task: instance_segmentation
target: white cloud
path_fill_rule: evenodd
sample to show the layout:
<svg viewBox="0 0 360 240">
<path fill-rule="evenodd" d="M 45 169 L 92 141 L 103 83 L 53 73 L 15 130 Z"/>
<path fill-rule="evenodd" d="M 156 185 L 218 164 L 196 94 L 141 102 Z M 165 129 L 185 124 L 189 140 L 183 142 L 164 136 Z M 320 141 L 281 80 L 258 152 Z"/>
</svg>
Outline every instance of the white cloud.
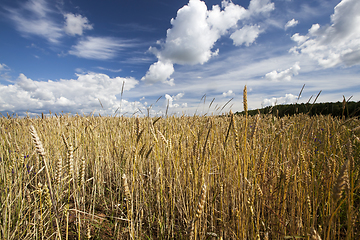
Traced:
<svg viewBox="0 0 360 240">
<path fill-rule="evenodd" d="M 360 1 L 356 0 L 342 0 L 334 9 L 334 13 L 331 17 L 331 25 L 322 27 L 318 24 L 313 24 L 306 36 L 295 35 L 291 38 L 297 42 L 298 46 L 292 48 L 290 52 L 305 54 L 318 62 L 318 64 L 325 68 L 334 67 L 341 64 L 345 64 L 346 66 L 359 65 L 360 61 Z"/>
<path fill-rule="evenodd" d="M 17 30 L 26 36 L 29 35 L 36 35 L 42 37 L 46 39 L 52 43 L 58 43 L 60 38 L 63 36 L 63 30 L 62 26 L 53 19 L 49 14 L 53 14 L 53 10 L 50 8 L 45 0 L 30 0 L 24 4 L 21 8 L 17 9 L 9 8 L 5 8 L 8 12 L 8 17 L 15 23 Z"/>
<path fill-rule="evenodd" d="M 288 28 L 296 26 L 299 22 L 298 21 L 298 20 L 293 19 L 291 20 L 290 20 L 286 23 L 285 28 L 286 31 Z"/>
<path fill-rule="evenodd" d="M 214 53 L 211 50 L 214 44 L 220 36 L 217 28 L 210 29 L 211 27 L 207 21 L 208 16 L 208 12 L 206 4 L 199 0 L 191 0 L 188 4 L 178 10 L 176 19 L 171 19 L 172 28 L 167 30 L 167 37 L 165 42 L 163 45 L 163 50 L 160 51 L 153 49 L 154 53 L 158 56 L 159 59 L 165 59 L 169 60 L 173 63 L 194 65 L 195 64 L 202 64 L 208 61 Z"/>
<path fill-rule="evenodd" d="M 8 13 L 7 15 L 15 24 L 17 30 L 24 36 L 32 35 L 36 35 L 46 39 L 50 42 L 57 44 L 64 35 L 65 33 L 73 36 L 78 35 L 82 35 L 84 30 L 89 30 L 93 28 L 89 23 L 87 18 L 78 14 L 69 13 L 63 14 L 54 8 L 51 8 L 50 4 L 45 0 L 30 0 L 17 9 L 13 8 L 5 7 Z M 63 15 L 65 22 L 59 20 L 61 15 Z"/>
<path fill-rule="evenodd" d="M 168 107 L 169 105 L 169 108 L 176 107 L 174 108 L 179 107 L 179 104 L 173 104 L 174 99 L 169 95 L 167 94 L 165 94 L 165 103 Z"/>
<path fill-rule="evenodd" d="M 234 91 L 230 90 L 228 92 L 224 92 L 222 93 L 223 97 L 235 96 L 234 95 L 236 94 L 232 92 Z"/>
<path fill-rule="evenodd" d="M 85 74 L 76 74 L 78 79 L 62 79 L 59 81 L 35 81 L 27 77 L 23 74 L 20 74 L 15 84 L 5 86 L 0 84 L 0 111 L 18 112 L 23 113 L 28 110 L 39 113 L 51 111 L 56 112 L 90 113 L 96 109 L 103 111 L 104 114 L 113 114 L 120 105 L 119 95 L 124 81 L 125 81 L 124 90 L 127 91 L 134 88 L 139 82 L 133 78 L 123 78 L 119 77 L 111 78 L 108 75 L 96 73 L 89 73 Z M 123 100 L 122 111 L 130 111 L 135 107 L 142 107 L 142 105 L 131 103 Z M 100 99 L 104 109 L 98 104 Z"/>
<path fill-rule="evenodd" d="M 174 84 L 174 80 L 169 78 L 174 71 L 173 63 L 169 62 L 165 62 L 165 63 L 159 60 L 159 61 L 151 65 L 148 72 L 146 74 L 141 80 L 146 82 L 150 84 L 152 84 L 160 81 L 161 82 L 167 83 L 171 86 L 175 85 Z"/>
<path fill-rule="evenodd" d="M 117 53 L 124 48 L 133 46 L 135 45 L 127 42 L 128 41 L 123 41 L 115 38 L 107 37 L 86 37 L 78 42 L 77 44 L 73 46 L 69 52 L 71 54 L 81 58 L 93 59 L 104 60 L 111 59 L 116 57 Z"/>
<path fill-rule="evenodd" d="M 229 1 L 222 1 L 222 6 L 223 10 L 222 11 L 219 5 L 214 5 L 211 10 L 206 12 L 208 16 L 206 20 L 206 21 L 211 28 L 218 31 L 220 35 L 222 35 L 226 33 L 228 29 L 229 29 L 235 26 L 239 20 L 246 18 L 248 16 L 247 11 L 246 9 Z"/>
<path fill-rule="evenodd" d="M 251 26 L 247 25 L 242 28 L 234 32 L 230 37 L 234 42 L 235 47 L 236 46 L 239 46 L 245 43 L 246 46 L 250 46 L 256 39 L 260 33 L 260 26 L 256 25 Z"/>
<path fill-rule="evenodd" d="M 213 50 L 214 45 L 220 37 L 236 29 L 237 25 L 240 20 L 248 19 L 259 14 L 266 14 L 274 9 L 274 4 L 269 2 L 269 0 L 251 0 L 248 10 L 236 4 L 229 0 L 222 0 L 222 9 L 218 5 L 214 5 L 211 10 L 208 10 L 205 2 L 198 0 L 190 0 L 189 3 L 178 10 L 176 18 L 171 20 L 172 28 L 167 30 L 167 36 L 165 42 L 159 42 L 161 49 L 150 47 L 149 51 L 156 55 L 158 59 L 158 63 L 151 65 L 148 71 L 142 80 L 151 83 L 173 81 L 170 77 L 173 71 L 160 72 L 160 63 L 167 63 L 168 67 L 174 64 L 188 65 L 203 64 L 207 62 L 212 57 L 218 55 L 219 49 Z M 240 45 L 244 43 L 248 46 L 256 39 L 260 31 L 258 26 L 249 25 L 244 27 L 240 32 L 236 32 L 232 36 L 235 45 Z"/>
<path fill-rule="evenodd" d="M 66 13 L 68 14 L 64 14 L 65 22 L 65 24 L 64 29 L 66 33 L 73 36 L 78 35 L 82 36 L 81 35 L 83 34 L 83 30 L 89 30 L 93 29 L 92 25 L 90 24 L 89 23 L 87 18 L 77 14 L 77 15 L 70 13 Z"/>
<path fill-rule="evenodd" d="M 165 105 L 168 106 L 170 107 L 168 108 L 178 108 L 180 105 L 176 103 L 175 104 L 172 102 L 180 100 L 184 95 L 184 93 L 178 93 L 178 94 L 174 96 L 170 96 L 169 94 L 165 94 Z M 186 102 L 184 105 L 184 103 L 180 106 L 187 106 Z"/>
<path fill-rule="evenodd" d="M 309 37 L 300 35 L 299 33 L 295 33 L 291 38 L 291 39 L 299 44 L 303 43 L 304 42 L 308 39 L 309 39 Z"/>
<path fill-rule="evenodd" d="M 272 81 L 291 81 L 292 77 L 299 74 L 299 70 L 301 69 L 299 65 L 299 62 L 296 62 L 293 66 L 288 69 L 284 70 L 285 71 L 278 72 L 275 70 L 265 75 L 266 78 Z"/>
<path fill-rule="evenodd" d="M 121 69 L 114 69 L 106 68 L 98 66 L 97 68 L 96 66 L 96 68 L 107 71 L 114 72 L 120 72 L 123 70 Z"/>
<path fill-rule="evenodd" d="M 273 106 L 283 104 L 291 104 L 295 102 L 296 102 L 297 98 L 298 97 L 292 94 L 286 94 L 285 97 L 275 98 L 274 97 L 270 99 L 264 99 L 261 104 L 263 108 L 264 107 L 269 106 Z"/>
<path fill-rule="evenodd" d="M 271 3 L 270 0 L 251 0 L 249 6 L 249 8 L 250 14 L 256 15 L 254 14 L 267 14 L 275 9 L 275 7 L 274 3 Z"/>
<path fill-rule="evenodd" d="M 0 62 L 0 73 L 2 71 L 6 71 L 10 70 L 8 66 L 5 64 L 1 64 Z"/>
<path fill-rule="evenodd" d="M 2 79 L 9 81 L 11 78 L 8 74 L 11 69 L 5 64 L 1 64 L 0 62 L 0 80 L 4 80 Z"/>
</svg>

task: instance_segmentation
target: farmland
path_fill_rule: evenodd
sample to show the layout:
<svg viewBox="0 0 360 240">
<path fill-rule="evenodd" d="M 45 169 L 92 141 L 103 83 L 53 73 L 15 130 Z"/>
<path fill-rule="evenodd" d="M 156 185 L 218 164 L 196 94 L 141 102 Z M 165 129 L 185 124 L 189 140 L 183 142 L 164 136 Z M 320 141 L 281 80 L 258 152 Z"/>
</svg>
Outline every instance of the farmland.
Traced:
<svg viewBox="0 0 360 240">
<path fill-rule="evenodd" d="M 360 238 L 359 153 L 359 119 L 345 119 L 319 115 L 311 117 L 305 114 L 279 118 L 270 115 L 238 116 L 231 112 L 220 116 L 213 116 L 124 117 L 52 115 L 35 118 L 4 117 L 0 118 L 0 210 L 0 239 L 7 239 L 296 239 L 356 239 Z"/>
</svg>

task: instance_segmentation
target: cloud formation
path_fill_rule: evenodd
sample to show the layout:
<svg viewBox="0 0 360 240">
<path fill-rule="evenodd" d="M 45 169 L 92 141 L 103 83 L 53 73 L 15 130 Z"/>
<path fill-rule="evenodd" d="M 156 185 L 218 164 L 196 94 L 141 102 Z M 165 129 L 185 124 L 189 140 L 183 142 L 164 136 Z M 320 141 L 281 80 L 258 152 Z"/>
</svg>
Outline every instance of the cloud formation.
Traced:
<svg viewBox="0 0 360 240">
<path fill-rule="evenodd" d="M 256 25 L 251 26 L 247 25 L 242 28 L 238 30 L 236 30 L 232 35 L 231 33 L 230 37 L 233 41 L 235 46 L 239 46 L 243 44 L 247 45 L 245 46 L 250 46 L 255 40 L 261 32 L 260 30 L 260 26 Z"/>
<path fill-rule="evenodd" d="M 50 110 L 53 112 L 90 113 L 96 109 L 102 110 L 104 114 L 113 114 L 120 104 L 120 100 L 116 96 L 120 94 L 123 82 L 125 82 L 124 90 L 127 91 L 135 87 L 139 82 L 133 78 L 123 78 L 119 77 L 111 78 L 105 74 L 91 73 L 85 74 L 76 74 L 78 79 L 62 79 L 58 81 L 35 81 L 27 77 L 23 74 L 20 74 L 15 84 L 5 86 L 0 84 L 0 111 L 18 112 L 24 114 L 29 108 L 33 112 L 47 112 Z M 128 111 L 133 107 L 123 99 L 123 110 Z M 100 100 L 104 108 L 103 110 L 98 102 Z"/>
<path fill-rule="evenodd" d="M 73 36 L 78 35 L 82 35 L 84 30 L 90 30 L 93 28 L 86 17 L 79 14 L 67 13 L 63 14 L 59 11 L 52 8 L 46 0 L 29 0 L 20 7 L 18 8 L 14 8 L 4 7 L 7 11 L 7 15 L 15 24 L 16 29 L 24 36 L 35 35 L 41 37 L 54 44 L 58 44 L 61 38 L 66 34 Z M 63 15 L 65 22 L 60 20 L 60 15 Z"/>
<path fill-rule="evenodd" d="M 299 23 L 298 20 L 292 19 L 293 20 L 289 20 L 285 25 L 285 30 L 286 30 L 291 27 L 294 27 Z"/>
<path fill-rule="evenodd" d="M 83 34 L 83 30 L 89 30 L 93 29 L 92 25 L 90 24 L 89 23 L 87 18 L 82 16 L 78 14 L 66 13 L 68 14 L 64 14 L 65 22 L 65 24 L 64 29 L 66 33 L 73 36 L 78 35 L 82 36 L 81 35 Z"/>
<path fill-rule="evenodd" d="M 79 40 L 77 44 L 73 46 L 69 52 L 69 54 L 74 55 L 81 58 L 93 59 L 104 60 L 111 59 L 115 57 L 119 51 L 125 48 L 134 46 L 134 44 L 116 38 L 106 37 L 86 37 L 85 39 Z"/>
<path fill-rule="evenodd" d="M 296 62 L 293 66 L 288 69 L 284 70 L 285 71 L 278 72 L 275 70 L 265 75 L 266 78 L 272 81 L 291 81 L 292 77 L 299 74 L 299 70 L 301 69 L 299 65 L 299 62 Z"/>
<path fill-rule="evenodd" d="M 184 96 L 184 93 L 178 93 L 178 94 L 174 96 L 170 96 L 169 94 L 165 94 L 165 106 L 169 106 L 169 108 L 178 108 L 180 105 L 177 103 L 173 103 L 174 101 L 178 101 L 180 99 Z M 186 108 L 187 104 L 185 103 L 184 103 L 180 106 L 185 106 Z"/>
<path fill-rule="evenodd" d="M 227 91 L 229 92 L 223 92 L 222 95 L 224 97 L 228 97 L 233 96 L 236 94 L 231 90 Z"/>
<path fill-rule="evenodd" d="M 9 67 L 5 64 L 1 64 L 0 62 L 0 72 L 4 71 L 8 71 L 9 69 Z"/>
<path fill-rule="evenodd" d="M 331 15 L 331 25 L 322 27 L 318 24 L 312 25 L 307 34 L 303 36 L 297 33 L 292 36 L 292 40 L 296 41 L 298 45 L 294 47 L 289 51 L 298 54 L 306 54 L 318 62 L 318 64 L 325 68 L 330 68 L 342 64 L 347 66 L 360 65 L 360 1 L 356 0 L 342 0 L 334 9 L 334 14 Z"/>
<path fill-rule="evenodd" d="M 0 62 L 0 80 L 10 80 L 11 78 L 8 74 L 11 69 L 5 64 L 1 64 Z"/>
<path fill-rule="evenodd" d="M 8 12 L 8 17 L 15 23 L 16 29 L 24 35 L 36 35 L 42 37 L 46 39 L 52 43 L 58 43 L 60 38 L 63 36 L 63 27 L 52 17 L 53 11 L 45 0 L 30 0 L 24 4 L 18 9 L 9 8 L 5 8 Z"/>
<path fill-rule="evenodd" d="M 244 25 L 241 30 L 235 31 L 240 20 L 248 19 L 259 14 L 266 14 L 274 9 L 274 4 L 267 0 L 251 0 L 248 10 L 236 4 L 229 0 L 223 0 L 221 6 L 215 5 L 209 11 L 204 1 L 196 0 L 190 0 L 189 3 L 178 10 L 176 18 L 171 19 L 172 28 L 167 30 L 167 36 L 164 42 L 159 42 L 161 49 L 150 47 L 149 51 L 157 56 L 158 62 L 151 65 L 147 73 L 141 80 L 149 83 L 174 81 L 169 79 L 173 71 L 173 64 L 189 65 L 202 64 L 206 63 L 212 57 L 218 55 L 219 49 L 213 50 L 214 45 L 220 37 L 229 33 L 230 31 L 235 33 L 231 35 L 235 45 L 240 45 L 244 43 L 248 46 L 255 41 L 260 32 L 258 25 Z"/>
<path fill-rule="evenodd" d="M 141 80 L 146 80 L 146 82 L 150 84 L 155 83 L 160 81 L 161 82 L 166 83 L 173 87 L 174 83 L 174 79 L 169 79 L 169 78 L 174 71 L 173 63 L 169 62 L 165 62 L 165 63 L 159 60 L 159 61 L 151 65 L 149 69 L 146 74 Z"/>
<path fill-rule="evenodd" d="M 262 107 L 271 106 L 273 106 L 283 104 L 290 104 L 296 102 L 297 98 L 298 97 L 292 94 L 286 94 L 285 97 L 276 98 L 274 97 L 270 99 L 264 99 L 261 104 Z"/>
</svg>

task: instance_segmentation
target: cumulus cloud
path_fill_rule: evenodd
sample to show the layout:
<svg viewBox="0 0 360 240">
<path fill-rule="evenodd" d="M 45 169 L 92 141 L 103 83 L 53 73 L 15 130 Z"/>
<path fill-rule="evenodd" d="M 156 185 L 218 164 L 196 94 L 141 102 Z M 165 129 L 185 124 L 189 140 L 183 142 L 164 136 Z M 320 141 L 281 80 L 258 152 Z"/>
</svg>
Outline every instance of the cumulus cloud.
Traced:
<svg viewBox="0 0 360 240">
<path fill-rule="evenodd" d="M 325 68 L 330 68 L 342 64 L 347 66 L 360 65 L 360 1 L 356 0 L 342 0 L 334 9 L 334 14 L 331 15 L 331 25 L 321 27 L 319 24 L 315 24 L 309 29 L 308 33 L 304 36 L 297 34 L 291 38 L 297 43 L 297 46 L 293 47 L 290 52 L 307 55 L 318 62 L 318 64 Z"/>
<path fill-rule="evenodd" d="M 242 28 L 238 30 L 235 31 L 230 37 L 233 41 L 235 46 L 239 46 L 245 43 L 246 46 L 250 46 L 256 39 L 260 33 L 260 26 L 256 25 L 251 26 L 247 25 Z"/>
<path fill-rule="evenodd" d="M 158 42 L 160 45 L 160 49 L 152 47 L 148 50 L 157 56 L 158 62 L 151 65 L 147 73 L 141 80 L 145 81 L 149 83 L 162 82 L 166 83 L 169 81 L 173 82 L 170 75 L 174 72 L 173 64 L 189 65 L 202 64 L 206 63 L 212 57 L 218 55 L 219 49 L 213 49 L 214 45 L 220 37 L 235 31 L 240 20 L 248 19 L 259 14 L 265 14 L 274 9 L 274 4 L 267 0 L 251 0 L 248 10 L 236 4 L 229 0 L 223 0 L 221 6 L 215 5 L 209 11 L 204 1 L 196 0 L 190 0 L 189 3 L 178 10 L 176 18 L 171 19 L 172 28 L 168 29 L 165 42 Z M 239 32 L 235 32 L 232 36 L 235 45 L 240 45 L 244 43 L 248 46 L 255 40 L 260 32 L 258 26 L 249 25 L 245 25 Z M 167 71 L 161 71 L 162 67 L 165 63 L 167 67 Z"/>
<path fill-rule="evenodd" d="M 130 47 L 134 46 L 134 44 L 119 39 L 108 37 L 86 37 L 78 42 L 77 44 L 73 46 L 69 52 L 69 54 L 74 55 L 81 58 L 93 59 L 104 60 L 111 59 L 116 57 L 117 53 L 124 48 Z"/>
<path fill-rule="evenodd" d="M 173 103 L 174 101 L 178 101 L 180 99 L 184 96 L 184 93 L 178 93 L 178 94 L 174 96 L 170 96 L 169 94 L 165 94 L 165 105 L 168 106 L 170 107 L 168 108 L 176 108 L 180 106 L 178 103 Z M 187 106 L 187 103 L 182 103 L 181 107 Z"/>
<path fill-rule="evenodd" d="M 174 84 L 174 80 L 169 78 L 174 71 L 173 63 L 169 62 L 165 62 L 165 63 L 159 60 L 159 61 L 151 65 L 148 72 L 146 74 L 141 80 L 146 80 L 146 82 L 150 84 L 155 83 L 160 81 L 161 82 L 167 83 L 171 86 L 175 85 Z"/>
<path fill-rule="evenodd" d="M 299 70 L 301 69 L 299 65 L 299 62 L 296 62 L 293 66 L 288 69 L 284 70 L 285 71 L 278 72 L 275 70 L 265 75 L 266 78 L 272 81 L 291 81 L 292 77 L 299 74 Z"/>
<path fill-rule="evenodd" d="M 309 37 L 298 34 L 300 33 L 295 33 L 291 38 L 291 39 L 299 44 L 303 43 L 304 42 L 309 39 Z"/>
<path fill-rule="evenodd" d="M 261 104 L 263 108 L 264 107 L 269 106 L 273 106 L 283 104 L 291 104 L 295 102 L 296 102 L 297 98 L 298 97 L 292 94 L 286 94 L 285 97 L 275 98 L 275 97 L 268 99 L 264 99 Z"/>
<path fill-rule="evenodd" d="M 46 39 L 52 43 L 58 43 L 60 38 L 63 36 L 63 29 L 61 25 L 56 20 L 52 18 L 53 11 L 45 0 L 30 0 L 17 9 L 9 8 L 5 7 L 8 13 L 8 17 L 15 23 L 16 29 L 24 35 L 36 35 L 42 37 Z"/>
<path fill-rule="evenodd" d="M 70 13 L 66 13 L 68 14 L 64 14 L 65 22 L 65 24 L 64 29 L 66 33 L 73 36 L 77 35 L 81 35 L 83 34 L 83 30 L 89 30 L 93 29 L 92 25 L 90 24 L 89 23 L 87 18 L 82 16 L 78 14 L 77 15 Z"/>
<path fill-rule="evenodd" d="M 119 77 L 111 78 L 108 75 L 96 73 L 89 73 L 85 74 L 76 74 L 78 79 L 62 79 L 59 81 L 36 81 L 29 78 L 22 74 L 20 74 L 15 84 L 5 86 L 0 84 L 0 111 L 18 112 L 23 113 L 29 109 L 37 113 L 50 111 L 57 112 L 90 113 L 96 109 L 102 109 L 105 114 L 113 114 L 120 104 L 120 101 L 117 96 L 121 90 L 123 82 L 125 82 L 124 90 L 128 91 L 133 88 L 139 83 L 135 78 L 123 78 Z M 134 104 L 124 101 L 122 109 L 129 111 Z M 103 110 L 99 104 L 99 98 L 104 108 Z"/>
<path fill-rule="evenodd" d="M 232 92 L 234 91 L 230 90 L 227 92 L 223 92 L 222 96 L 223 94 L 223 97 L 228 97 L 233 96 L 236 94 Z"/>
<path fill-rule="evenodd" d="M 214 5 L 210 11 L 207 11 L 208 18 L 206 20 L 209 25 L 213 28 L 218 31 L 220 35 L 225 34 L 228 30 L 236 25 L 238 21 L 247 17 L 248 17 L 248 11 L 244 8 L 229 1 L 222 1 L 222 6 L 223 10 L 222 11 L 219 5 Z"/>
<path fill-rule="evenodd" d="M 299 20 L 291 19 L 293 20 L 289 20 L 285 25 L 285 30 L 289 29 L 288 28 L 296 26 L 299 22 L 297 21 Z"/>
</svg>

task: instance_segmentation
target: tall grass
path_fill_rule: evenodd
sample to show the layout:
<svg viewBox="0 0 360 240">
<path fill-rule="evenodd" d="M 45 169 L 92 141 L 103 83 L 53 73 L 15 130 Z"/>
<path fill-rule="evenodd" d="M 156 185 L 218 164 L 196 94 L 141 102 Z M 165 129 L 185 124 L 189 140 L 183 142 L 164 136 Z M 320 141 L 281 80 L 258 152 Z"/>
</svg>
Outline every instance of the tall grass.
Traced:
<svg viewBox="0 0 360 240">
<path fill-rule="evenodd" d="M 302 114 L 290 117 L 277 118 L 270 115 L 246 116 L 239 117 L 231 113 L 221 116 L 204 116 L 155 118 L 74 116 L 64 115 L 36 118 L 20 118 L 4 117 L 0 119 L 0 188 L 0 239 L 216 239 L 360 239 L 359 208 L 359 119 L 346 120 L 323 116 L 310 117 Z"/>
</svg>

